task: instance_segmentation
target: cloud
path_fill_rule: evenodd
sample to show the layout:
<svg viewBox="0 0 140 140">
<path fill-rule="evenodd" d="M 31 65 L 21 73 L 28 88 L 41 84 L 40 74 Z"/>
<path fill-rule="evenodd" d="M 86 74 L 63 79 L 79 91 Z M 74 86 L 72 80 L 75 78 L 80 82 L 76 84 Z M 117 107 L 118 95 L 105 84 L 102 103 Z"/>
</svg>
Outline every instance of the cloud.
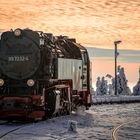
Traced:
<svg viewBox="0 0 140 140">
<path fill-rule="evenodd" d="M 89 51 L 89 56 L 94 59 L 100 59 L 109 60 L 113 60 L 114 58 L 114 51 L 113 49 L 109 49 L 95 48 L 87 47 L 88 53 Z M 140 51 L 138 50 L 118 50 L 119 54 L 118 59 L 118 61 L 122 62 L 133 63 L 140 63 Z"/>
</svg>

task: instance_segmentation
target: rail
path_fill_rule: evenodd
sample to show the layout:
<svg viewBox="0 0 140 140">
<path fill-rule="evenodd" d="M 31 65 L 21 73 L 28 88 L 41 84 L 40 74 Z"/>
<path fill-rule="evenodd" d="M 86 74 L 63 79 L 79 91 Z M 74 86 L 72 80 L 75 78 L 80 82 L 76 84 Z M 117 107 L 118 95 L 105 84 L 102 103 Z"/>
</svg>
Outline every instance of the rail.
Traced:
<svg viewBox="0 0 140 140">
<path fill-rule="evenodd" d="M 138 121 L 139 120 L 135 120 L 127 122 L 121 124 L 115 128 L 113 129 L 112 134 L 112 140 L 117 140 L 117 133 L 120 128 L 127 124 L 133 123 Z"/>
</svg>

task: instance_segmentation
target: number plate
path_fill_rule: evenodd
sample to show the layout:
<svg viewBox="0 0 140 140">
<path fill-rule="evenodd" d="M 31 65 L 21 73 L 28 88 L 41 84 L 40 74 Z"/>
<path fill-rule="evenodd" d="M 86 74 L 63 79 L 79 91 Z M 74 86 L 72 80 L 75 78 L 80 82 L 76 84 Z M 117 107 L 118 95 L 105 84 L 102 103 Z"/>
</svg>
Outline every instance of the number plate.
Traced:
<svg viewBox="0 0 140 140">
<path fill-rule="evenodd" d="M 27 56 L 9 56 L 8 59 L 8 61 L 19 61 L 17 62 L 29 61 L 29 57 Z"/>
</svg>

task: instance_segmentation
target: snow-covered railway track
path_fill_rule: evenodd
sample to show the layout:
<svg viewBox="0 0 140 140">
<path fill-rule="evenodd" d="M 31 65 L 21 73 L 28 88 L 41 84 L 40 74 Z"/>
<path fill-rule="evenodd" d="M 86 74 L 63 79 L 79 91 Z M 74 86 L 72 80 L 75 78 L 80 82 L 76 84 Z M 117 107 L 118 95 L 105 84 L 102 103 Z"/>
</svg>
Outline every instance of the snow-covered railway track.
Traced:
<svg viewBox="0 0 140 140">
<path fill-rule="evenodd" d="M 0 139 L 4 137 L 10 133 L 11 133 L 23 127 L 22 125 L 22 127 L 18 127 L 7 132 L 1 135 L 0 134 Z"/>
<path fill-rule="evenodd" d="M 0 140 L 4 137 L 18 130 L 24 128 L 22 127 L 26 127 L 33 124 L 32 121 L 30 122 L 31 121 L 27 122 L 22 122 L 14 121 L 16 122 L 2 121 L 0 119 L 0 126 L 3 126 L 1 127 L 0 128 Z M 59 116 L 53 116 L 47 119 L 49 120 L 54 119 L 58 117 L 63 117 L 61 115 Z M 41 121 L 34 121 L 34 123 L 39 123 L 43 122 L 43 120 Z M 69 115 L 64 115 L 67 116 Z"/>
<path fill-rule="evenodd" d="M 118 132 L 122 127 L 123 129 L 126 125 L 130 125 L 135 123 L 139 121 L 139 119 L 138 119 L 124 123 L 120 124 L 120 125 L 113 129 L 112 134 L 112 140 L 119 140 L 117 136 L 118 136 Z"/>
<path fill-rule="evenodd" d="M 16 131 L 24 127 L 29 126 L 29 123 L 22 123 L 17 125 L 16 123 L 10 123 L 7 121 L 2 121 L 4 122 L 0 122 L 0 126 L 1 124 L 2 126 L 0 129 L 1 133 L 0 134 L 0 139 L 1 139 L 9 134 L 11 134 L 11 133 Z"/>
</svg>

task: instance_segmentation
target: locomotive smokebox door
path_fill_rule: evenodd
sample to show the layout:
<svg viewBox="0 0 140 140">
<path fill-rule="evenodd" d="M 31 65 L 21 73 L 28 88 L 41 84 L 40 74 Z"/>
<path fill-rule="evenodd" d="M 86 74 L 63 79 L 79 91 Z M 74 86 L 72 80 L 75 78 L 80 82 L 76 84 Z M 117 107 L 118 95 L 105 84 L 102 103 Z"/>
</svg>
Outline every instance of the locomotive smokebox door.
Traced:
<svg viewBox="0 0 140 140">
<path fill-rule="evenodd" d="M 37 70 L 39 68 L 41 56 L 40 56 L 39 41 L 39 34 L 36 32 L 28 30 L 20 30 L 20 32 L 19 33 L 19 29 L 15 31 L 17 32 L 13 32 L 7 31 L 9 32 L 5 32 L 1 35 L 0 62 L 0 68 L 2 71 L 2 73 L 9 77 L 13 79 L 18 79 L 18 80 L 27 78 L 33 75 Z"/>
</svg>

